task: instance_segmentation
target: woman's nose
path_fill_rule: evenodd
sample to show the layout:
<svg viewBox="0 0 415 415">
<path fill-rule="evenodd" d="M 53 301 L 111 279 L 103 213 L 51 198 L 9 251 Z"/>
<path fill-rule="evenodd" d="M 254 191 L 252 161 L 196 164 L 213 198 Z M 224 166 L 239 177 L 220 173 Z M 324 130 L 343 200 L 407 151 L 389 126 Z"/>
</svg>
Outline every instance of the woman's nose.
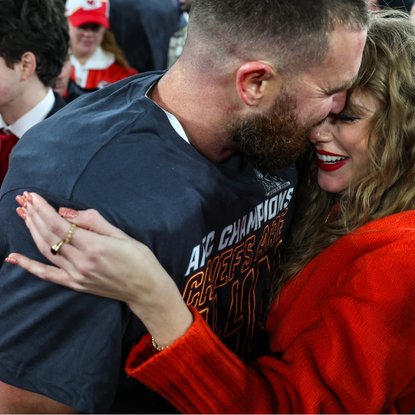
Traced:
<svg viewBox="0 0 415 415">
<path fill-rule="evenodd" d="M 327 141 L 329 138 L 329 132 L 327 126 L 327 119 L 312 129 L 309 135 L 309 138 L 310 142 L 315 143 L 323 141 Z"/>
<path fill-rule="evenodd" d="M 310 142 L 315 143 L 319 140 L 320 136 L 320 125 L 315 127 L 310 131 L 309 138 Z"/>
</svg>

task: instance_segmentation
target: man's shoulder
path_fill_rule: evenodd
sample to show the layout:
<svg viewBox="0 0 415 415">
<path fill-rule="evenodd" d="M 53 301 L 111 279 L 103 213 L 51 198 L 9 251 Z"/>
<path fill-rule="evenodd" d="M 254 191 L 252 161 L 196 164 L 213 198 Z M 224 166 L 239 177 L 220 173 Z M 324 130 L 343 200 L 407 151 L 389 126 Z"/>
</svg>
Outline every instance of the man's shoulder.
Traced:
<svg viewBox="0 0 415 415">
<path fill-rule="evenodd" d="M 84 115 L 87 117 L 90 111 L 97 112 L 112 112 L 114 108 L 126 107 L 133 102 L 144 98 L 148 89 L 156 82 L 160 79 L 164 72 L 159 71 L 133 75 L 119 81 L 106 86 L 94 92 L 82 95 L 81 99 L 78 99 L 69 106 L 66 107 L 64 115 L 70 116 L 74 113 L 77 117 Z M 90 121 L 94 121 L 89 117 Z"/>
<path fill-rule="evenodd" d="M 160 72 L 141 76 L 137 76 L 107 87 L 102 90 L 80 97 L 49 118 L 30 129 L 22 138 L 14 150 L 7 177 L 2 186 L 2 193 L 26 185 L 32 184 L 36 187 L 55 191 L 68 198 L 76 182 L 97 154 L 106 147 L 116 144 L 128 143 L 128 148 L 135 143 L 144 141 L 141 137 L 151 131 L 158 135 L 159 125 L 168 121 L 163 112 L 149 99 L 145 97 L 146 90 L 161 77 Z M 119 158 L 111 156 L 101 168 L 107 168 L 119 162 Z M 125 153 L 129 151 L 124 145 Z"/>
<path fill-rule="evenodd" d="M 108 137 L 112 137 L 134 124 L 143 112 L 151 112 L 154 108 L 152 101 L 146 98 L 146 93 L 150 86 L 160 78 L 163 73 L 151 73 L 133 76 L 115 83 L 95 92 L 86 94 L 81 96 L 66 106 L 52 117 L 37 125 L 28 132 L 27 136 L 31 137 L 31 141 L 37 145 L 32 145 L 38 147 L 43 141 L 50 145 L 58 141 L 60 146 L 64 146 L 70 142 L 78 142 L 84 146 L 89 142 L 106 141 Z M 22 141 L 29 144 L 27 139 Z M 32 151 L 36 151 L 33 147 Z"/>
</svg>

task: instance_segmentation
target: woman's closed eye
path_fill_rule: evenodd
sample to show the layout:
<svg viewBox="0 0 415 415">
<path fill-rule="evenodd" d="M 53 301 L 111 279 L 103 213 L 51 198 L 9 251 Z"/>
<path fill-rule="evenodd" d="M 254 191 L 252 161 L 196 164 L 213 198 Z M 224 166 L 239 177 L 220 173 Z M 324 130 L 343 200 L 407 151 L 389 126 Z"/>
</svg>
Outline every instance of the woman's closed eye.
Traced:
<svg viewBox="0 0 415 415">
<path fill-rule="evenodd" d="M 338 115 L 337 113 L 337 118 L 339 121 L 350 122 L 354 122 L 361 119 L 361 118 L 357 116 L 344 113 L 339 113 Z"/>
</svg>

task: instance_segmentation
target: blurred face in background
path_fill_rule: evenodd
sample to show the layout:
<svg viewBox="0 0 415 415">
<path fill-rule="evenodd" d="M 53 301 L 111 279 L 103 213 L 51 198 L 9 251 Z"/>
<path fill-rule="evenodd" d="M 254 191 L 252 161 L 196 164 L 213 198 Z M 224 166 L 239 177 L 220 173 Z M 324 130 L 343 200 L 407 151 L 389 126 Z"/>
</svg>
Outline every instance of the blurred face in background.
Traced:
<svg viewBox="0 0 415 415">
<path fill-rule="evenodd" d="M 179 0 L 180 7 L 183 12 L 189 12 L 190 10 L 191 5 L 193 2 L 193 0 Z"/>
<path fill-rule="evenodd" d="M 370 10 L 374 11 L 379 10 L 379 5 L 378 0 L 369 0 L 368 5 L 369 10 Z"/>
<path fill-rule="evenodd" d="M 80 26 L 76 27 L 69 23 L 69 32 L 70 36 L 72 53 L 81 63 L 85 63 L 93 54 L 101 44 L 104 36 L 105 31 L 105 27 L 96 23 L 87 23 Z"/>
<path fill-rule="evenodd" d="M 64 95 L 67 90 L 72 68 L 71 63 L 69 59 L 69 54 L 68 57 L 63 66 L 60 74 L 57 78 L 55 87 L 53 88 L 55 92 L 59 93 L 61 96 L 65 96 Z"/>
</svg>

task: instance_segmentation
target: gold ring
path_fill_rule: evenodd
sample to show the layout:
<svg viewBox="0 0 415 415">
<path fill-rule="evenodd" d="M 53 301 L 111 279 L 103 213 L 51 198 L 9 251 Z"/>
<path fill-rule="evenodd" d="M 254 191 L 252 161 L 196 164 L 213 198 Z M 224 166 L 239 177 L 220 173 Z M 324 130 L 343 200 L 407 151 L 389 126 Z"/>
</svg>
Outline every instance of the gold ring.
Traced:
<svg viewBox="0 0 415 415">
<path fill-rule="evenodd" d="M 60 241 L 60 242 L 52 246 L 51 251 L 52 254 L 54 255 L 58 254 L 59 250 L 65 241 L 63 240 Z"/>
<path fill-rule="evenodd" d="M 65 240 L 62 240 L 56 244 L 52 246 L 51 251 L 52 254 L 54 255 L 58 254 L 61 247 L 64 243 L 70 244 L 74 229 L 75 229 L 76 225 L 77 224 L 72 224 L 70 228 L 67 236 Z"/>
<path fill-rule="evenodd" d="M 71 242 L 72 235 L 74 230 L 76 226 L 76 225 L 77 224 L 73 223 L 70 228 L 66 239 L 65 242 L 65 243 L 70 244 Z"/>
</svg>

